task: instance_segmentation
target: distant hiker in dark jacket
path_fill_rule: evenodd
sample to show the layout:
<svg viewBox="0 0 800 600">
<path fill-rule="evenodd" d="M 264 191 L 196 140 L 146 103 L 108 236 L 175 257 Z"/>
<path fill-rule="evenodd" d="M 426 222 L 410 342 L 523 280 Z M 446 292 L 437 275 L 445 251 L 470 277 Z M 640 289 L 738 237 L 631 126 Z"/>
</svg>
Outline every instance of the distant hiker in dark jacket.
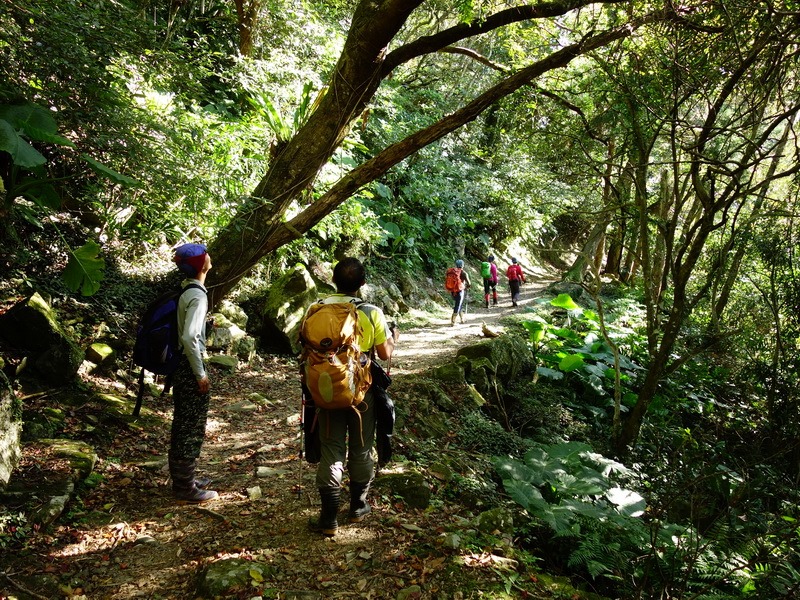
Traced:
<svg viewBox="0 0 800 600">
<path fill-rule="evenodd" d="M 187 276 L 182 285 L 197 284 L 202 289 L 188 289 L 181 295 L 178 306 L 178 334 L 183 354 L 173 378 L 173 396 L 174 406 L 168 462 L 174 495 L 180 502 L 197 503 L 217 499 L 217 492 L 205 489 L 211 480 L 205 479 L 195 479 L 196 464 L 204 441 L 210 394 L 210 384 L 203 360 L 206 341 L 206 319 L 208 303 L 204 282 L 212 264 L 203 244 L 184 244 L 176 249 L 174 258 L 179 270 Z"/>
<path fill-rule="evenodd" d="M 517 306 L 520 293 L 520 285 L 526 281 L 521 267 L 518 263 L 517 258 L 512 258 L 512 263 L 508 268 L 506 273 L 511 293 L 512 300 L 512 304 L 515 308 Z"/>
<path fill-rule="evenodd" d="M 339 525 L 337 518 L 344 469 L 348 470 L 350 482 L 350 503 L 348 519 L 351 523 L 362 521 L 371 511 L 367 496 L 375 474 L 373 454 L 376 424 L 375 409 L 371 389 L 365 396 L 366 409 L 363 413 L 348 409 L 328 410 L 318 407 L 319 431 L 321 446 L 321 458 L 317 470 L 316 479 L 321 501 L 320 517 L 309 521 L 310 528 L 327 536 L 334 536 Z M 388 360 L 392 355 L 398 335 L 397 328 L 391 330 L 381 308 L 371 305 L 361 304 L 358 309 L 359 323 L 362 329 L 360 350 L 368 355 L 373 348 L 380 360 Z M 338 292 L 323 300 L 324 303 L 362 302 L 357 294 L 365 282 L 365 270 L 361 262 L 354 258 L 345 258 L 335 265 L 332 278 Z"/>
</svg>

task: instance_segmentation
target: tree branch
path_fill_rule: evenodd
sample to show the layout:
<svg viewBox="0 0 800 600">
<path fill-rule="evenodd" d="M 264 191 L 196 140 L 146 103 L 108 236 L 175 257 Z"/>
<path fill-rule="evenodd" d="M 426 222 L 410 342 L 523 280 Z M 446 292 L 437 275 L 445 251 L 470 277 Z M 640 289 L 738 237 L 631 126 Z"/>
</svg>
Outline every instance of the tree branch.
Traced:
<svg viewBox="0 0 800 600">
<path fill-rule="evenodd" d="M 459 54 L 467 56 L 493 69 L 504 73 L 510 71 L 510 68 L 495 62 L 473 50 L 468 48 L 456 46 L 450 46 L 437 51 L 441 53 Z"/>
<path fill-rule="evenodd" d="M 289 221 L 270 241 L 276 248 L 302 235 L 359 189 L 369 183 L 418 150 L 434 142 L 476 118 L 492 104 L 507 96 L 546 72 L 567 66 L 574 58 L 623 38 L 629 37 L 639 27 L 663 18 L 663 12 L 656 12 L 646 16 L 630 24 L 595 35 L 560 50 L 543 59 L 532 64 L 490 88 L 465 106 L 435 123 L 386 148 L 374 157 L 361 164 L 346 175 L 309 207 Z"/>
<path fill-rule="evenodd" d="M 440 51 L 462 40 L 482 34 L 516 22 L 560 16 L 572 10 L 593 4 L 610 4 L 621 3 L 627 0 L 560 0 L 510 8 L 491 15 L 484 20 L 471 23 L 462 23 L 432 35 L 419 38 L 390 52 L 382 67 L 381 78 L 385 77 L 398 66 L 420 56 Z"/>
</svg>

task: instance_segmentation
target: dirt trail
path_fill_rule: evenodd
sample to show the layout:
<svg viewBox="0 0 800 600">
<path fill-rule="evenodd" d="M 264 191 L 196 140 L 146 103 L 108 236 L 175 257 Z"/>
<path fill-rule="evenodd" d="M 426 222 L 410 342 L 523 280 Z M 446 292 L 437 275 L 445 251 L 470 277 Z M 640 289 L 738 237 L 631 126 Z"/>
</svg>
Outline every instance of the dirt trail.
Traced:
<svg viewBox="0 0 800 600">
<path fill-rule="evenodd" d="M 486 309 L 482 300 L 482 283 L 473 284 L 473 295 L 468 302 L 464 325 L 458 322 L 451 328 L 449 315 L 445 318 L 432 320 L 430 326 L 403 330 L 392 361 L 392 373 L 397 374 L 415 373 L 430 366 L 448 361 L 459 348 L 476 342 L 479 338 L 483 338 L 482 327 L 484 323 L 493 330 L 497 330 L 500 320 L 507 315 L 521 312 L 539 296 L 549 282 L 534 281 L 522 285 L 518 307 L 512 307 L 507 285 L 498 282 L 498 305 Z M 480 294 L 481 301 L 476 301 L 474 296 Z"/>
<path fill-rule="evenodd" d="M 467 583 L 454 581 L 447 567 L 458 561 L 464 582 L 498 578 L 492 569 L 467 568 L 471 557 L 441 548 L 441 533 L 458 527 L 463 509 L 446 505 L 430 511 L 415 511 L 390 498 L 372 494 L 374 513 L 362 523 L 344 526 L 333 540 L 308 533 L 307 520 L 319 510 L 314 481 L 315 467 L 298 460 L 299 386 L 294 362 L 290 357 L 266 356 L 247 369 L 228 376 L 215 373 L 207 438 L 199 464 L 212 479 L 221 499 L 202 506 L 176 506 L 170 496 L 165 466 L 169 435 L 170 399 L 150 399 L 145 408 L 161 417 L 160 425 L 121 424 L 104 446 L 97 443 L 83 423 L 92 421 L 91 412 L 100 408 L 87 405 L 72 412 L 78 439 L 82 435 L 94 444 L 100 459 L 96 468 L 103 481 L 71 504 L 69 525 L 59 525 L 50 533 L 33 535 L 27 550 L 2 553 L 0 560 L 0 598 L 164 599 L 200 597 L 194 587 L 199 572 L 212 562 L 228 557 L 268 564 L 270 576 L 230 598 L 291 598 L 290 590 L 301 590 L 306 598 L 396 598 L 400 590 L 421 586 L 417 598 L 471 598 L 471 594 L 458 595 Z M 512 309 L 507 288 L 501 284 L 500 306 L 487 309 L 471 300 L 466 323 L 451 327 L 448 320 L 434 321 L 431 327 L 403 330 L 392 365 L 396 390 L 402 389 L 402 376 L 448 360 L 458 348 L 480 339 L 482 322 L 496 329 L 501 316 L 525 309 L 545 284 L 534 283 L 523 286 L 520 307 Z M 41 476 L 47 459 L 28 447 L 19 476 Z M 125 393 L 107 380 L 108 393 Z"/>
</svg>

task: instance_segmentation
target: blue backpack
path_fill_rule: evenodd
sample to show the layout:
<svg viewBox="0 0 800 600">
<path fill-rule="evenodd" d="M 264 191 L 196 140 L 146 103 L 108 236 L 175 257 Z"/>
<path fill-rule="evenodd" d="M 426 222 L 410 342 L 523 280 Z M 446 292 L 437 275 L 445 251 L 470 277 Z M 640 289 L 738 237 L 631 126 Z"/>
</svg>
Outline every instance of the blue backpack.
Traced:
<svg viewBox="0 0 800 600">
<path fill-rule="evenodd" d="M 170 291 L 160 296 L 150 303 L 138 325 L 133 352 L 133 362 L 142 368 L 139 377 L 139 389 L 133 416 L 139 416 L 144 390 L 144 374 L 145 370 L 155 374 L 168 376 L 163 393 L 168 393 L 171 382 L 171 376 L 177 368 L 181 354 L 178 337 L 177 309 L 180 296 L 190 288 L 204 289 L 196 284 L 190 284 L 181 289 Z"/>
</svg>

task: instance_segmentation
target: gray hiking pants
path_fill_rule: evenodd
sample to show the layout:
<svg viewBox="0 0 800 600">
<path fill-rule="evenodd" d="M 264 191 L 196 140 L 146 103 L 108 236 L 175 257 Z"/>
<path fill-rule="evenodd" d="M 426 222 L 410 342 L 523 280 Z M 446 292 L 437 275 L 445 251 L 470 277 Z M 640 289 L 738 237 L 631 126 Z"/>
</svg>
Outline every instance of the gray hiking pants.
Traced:
<svg viewBox="0 0 800 600">
<path fill-rule="evenodd" d="M 345 465 L 349 473 L 351 483 L 370 485 L 374 476 L 373 448 L 375 439 L 376 413 L 371 391 L 368 391 L 364 400 L 368 408 L 359 415 L 352 409 L 342 410 L 318 409 L 318 423 L 321 445 L 321 458 L 317 470 L 316 479 L 317 487 L 330 487 L 337 488 L 341 486 Z"/>
</svg>

